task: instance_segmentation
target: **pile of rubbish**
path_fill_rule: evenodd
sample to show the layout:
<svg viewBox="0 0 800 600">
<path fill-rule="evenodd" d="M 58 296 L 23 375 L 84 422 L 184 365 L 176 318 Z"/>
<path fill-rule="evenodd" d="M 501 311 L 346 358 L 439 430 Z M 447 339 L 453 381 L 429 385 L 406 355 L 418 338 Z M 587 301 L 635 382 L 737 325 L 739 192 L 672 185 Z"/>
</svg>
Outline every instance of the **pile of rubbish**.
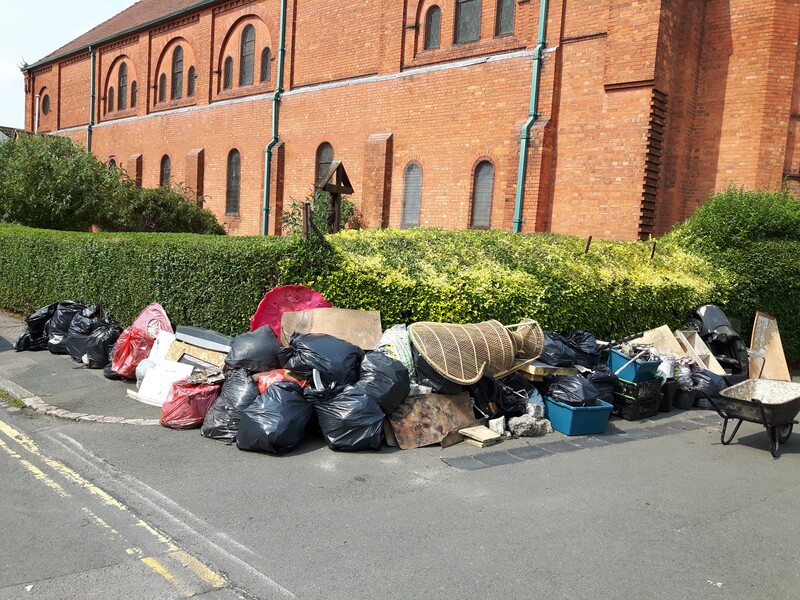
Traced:
<svg viewBox="0 0 800 600">
<path fill-rule="evenodd" d="M 634 421 L 677 408 L 712 408 L 700 391 L 712 395 L 748 375 L 748 352 L 718 306 L 696 308 L 688 322 L 694 329 L 671 332 L 667 325 L 611 343 L 598 341 L 590 331 L 544 331 L 532 318 L 507 326 L 495 321 L 471 324 L 423 323 L 399 324 L 382 331 L 379 312 L 336 309 L 317 292 L 302 286 L 284 286 L 268 291 L 252 318 L 251 330 L 234 337 L 185 325 L 174 328 L 162 306 L 152 302 L 124 331 L 113 323 L 101 304 L 90 306 L 66 300 L 39 309 L 26 319 L 27 329 L 16 342 L 15 350 L 45 350 L 70 356 L 90 369 L 104 369 L 105 377 L 137 383 L 129 398 L 161 408 L 160 424 L 173 429 L 199 428 L 203 437 L 234 443 L 242 450 L 281 455 L 293 451 L 308 435 L 321 435 L 329 448 L 341 451 L 378 450 L 385 444 L 407 449 L 436 444 L 446 447 L 463 441 L 483 448 L 509 437 L 540 436 L 557 430 L 570 436 L 603 433 L 611 414 Z"/>
</svg>

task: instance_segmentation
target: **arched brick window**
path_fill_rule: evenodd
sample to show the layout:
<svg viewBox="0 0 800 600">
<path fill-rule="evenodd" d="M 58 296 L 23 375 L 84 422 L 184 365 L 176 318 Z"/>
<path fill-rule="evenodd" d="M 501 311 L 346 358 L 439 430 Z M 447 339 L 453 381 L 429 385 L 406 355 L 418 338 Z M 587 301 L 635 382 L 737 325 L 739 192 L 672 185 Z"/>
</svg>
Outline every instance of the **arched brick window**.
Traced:
<svg viewBox="0 0 800 600">
<path fill-rule="evenodd" d="M 158 87 L 158 102 L 166 102 L 167 81 L 167 77 L 165 73 L 162 73 L 159 78 Z"/>
<path fill-rule="evenodd" d="M 424 50 L 439 48 L 440 44 L 441 16 L 441 10 L 438 5 L 433 5 L 427 10 L 425 21 L 425 25 Z"/>
<path fill-rule="evenodd" d="M 171 180 L 171 160 L 168 155 L 164 155 L 161 160 L 160 183 L 161 187 L 169 187 Z"/>
<path fill-rule="evenodd" d="M 42 98 L 41 103 L 41 112 L 45 117 L 49 114 L 51 107 L 51 101 L 49 95 L 45 94 Z"/>
<path fill-rule="evenodd" d="M 181 46 L 177 46 L 173 52 L 172 59 L 172 67 L 171 90 L 170 99 L 174 100 L 182 98 L 183 88 L 183 58 L 184 54 Z"/>
<path fill-rule="evenodd" d="M 187 97 L 194 97 L 195 93 L 196 70 L 194 66 L 192 66 L 188 69 L 187 76 Z"/>
<path fill-rule="evenodd" d="M 127 101 L 128 88 L 127 75 L 127 63 L 121 63 L 118 74 L 118 109 L 123 110 L 127 109 L 128 102 Z"/>
<path fill-rule="evenodd" d="M 255 29 L 253 25 L 248 25 L 244 27 L 242 34 L 240 53 L 240 61 L 239 86 L 252 85 L 254 80 L 255 44 Z"/>
<path fill-rule="evenodd" d="M 108 162 L 108 168 L 113 171 L 117 169 L 117 164 L 114 158 L 110 158 Z"/>
<path fill-rule="evenodd" d="M 225 59 L 224 63 L 223 74 L 223 89 L 226 90 L 231 89 L 233 84 L 233 60 L 230 56 Z"/>
<path fill-rule="evenodd" d="M 271 50 L 268 48 L 263 48 L 261 55 L 261 66 L 260 79 L 261 83 L 270 81 L 271 77 Z"/>
<path fill-rule="evenodd" d="M 513 33 L 514 27 L 515 5 L 517 0 L 497 0 L 497 12 L 495 34 L 500 35 L 510 34 Z"/>
<path fill-rule="evenodd" d="M 407 165 L 404 175 L 404 183 L 403 200 L 401 228 L 407 228 L 419 226 L 420 222 L 421 198 L 422 172 L 421 166 L 417 162 L 412 162 Z"/>
<path fill-rule="evenodd" d="M 131 89 L 130 96 L 131 94 L 130 107 L 135 108 L 137 104 L 137 94 L 138 90 L 137 86 L 137 82 L 134 80 L 131 84 Z"/>
<path fill-rule="evenodd" d="M 456 0 L 456 14 L 455 41 L 456 44 L 478 41 L 480 39 L 481 17 L 481 0 Z"/>
<path fill-rule="evenodd" d="M 110 113 L 115 111 L 115 91 L 113 87 L 110 87 L 107 94 L 107 101 L 106 112 Z"/>
<path fill-rule="evenodd" d="M 319 181 L 327 172 L 334 159 L 334 153 L 332 145 L 328 142 L 324 142 L 317 148 L 316 159 L 316 181 Z"/>
<path fill-rule="evenodd" d="M 472 213 L 470 226 L 474 228 L 486 229 L 490 228 L 490 223 L 492 198 L 494 179 L 494 168 L 491 162 L 487 161 L 481 161 L 475 169 L 472 202 Z"/>
<path fill-rule="evenodd" d="M 227 166 L 226 191 L 226 208 L 225 212 L 226 216 L 239 216 L 240 204 L 241 168 L 241 157 L 238 150 L 232 149 L 228 155 Z"/>
</svg>

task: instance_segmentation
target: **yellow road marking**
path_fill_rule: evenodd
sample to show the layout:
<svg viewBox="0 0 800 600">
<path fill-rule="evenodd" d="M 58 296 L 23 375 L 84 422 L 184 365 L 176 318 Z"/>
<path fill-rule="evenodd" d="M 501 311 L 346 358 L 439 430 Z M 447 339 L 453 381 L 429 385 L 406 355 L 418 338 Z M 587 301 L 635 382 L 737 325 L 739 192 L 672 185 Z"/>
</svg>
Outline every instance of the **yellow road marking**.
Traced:
<svg viewBox="0 0 800 600">
<path fill-rule="evenodd" d="M 58 494 L 63 497 L 70 497 L 70 495 L 55 481 L 30 462 L 24 459 L 4 442 L 0 438 L 0 446 L 11 456 L 17 459 L 23 467 L 27 469 L 34 477 L 52 489 Z"/>
<path fill-rule="evenodd" d="M 82 507 L 82 511 L 89 515 L 91 519 L 101 527 L 108 530 L 115 535 L 119 535 L 119 533 L 113 528 L 104 520 L 99 516 L 94 513 L 87 507 Z"/>
<path fill-rule="evenodd" d="M 160 541 L 168 546 L 168 551 L 175 551 L 179 549 L 168 537 L 163 534 L 146 522 L 140 519 L 139 518 L 137 525 L 143 528 L 150 533 Z"/>
<path fill-rule="evenodd" d="M 152 557 L 146 557 L 139 560 L 176 587 L 179 591 L 187 597 L 194 595 L 194 591 L 190 588 L 181 580 L 177 578 L 165 567 L 157 560 Z"/>
<path fill-rule="evenodd" d="M 215 588 L 222 588 L 226 586 L 226 582 L 224 578 L 216 572 L 191 555 L 183 551 L 179 550 L 172 553 L 175 558 L 190 568 L 193 572 Z"/>
</svg>

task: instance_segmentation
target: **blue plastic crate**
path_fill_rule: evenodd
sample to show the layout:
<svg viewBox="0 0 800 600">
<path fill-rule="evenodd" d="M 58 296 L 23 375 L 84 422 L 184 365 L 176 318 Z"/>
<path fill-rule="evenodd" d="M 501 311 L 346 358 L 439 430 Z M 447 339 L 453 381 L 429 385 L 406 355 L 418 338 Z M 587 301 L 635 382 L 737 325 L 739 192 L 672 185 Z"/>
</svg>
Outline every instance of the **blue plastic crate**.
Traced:
<svg viewBox="0 0 800 600">
<path fill-rule="evenodd" d="M 655 379 L 658 368 L 662 361 L 658 360 L 654 361 L 644 361 L 636 360 L 616 375 L 621 379 L 635 383 L 639 383 Z M 612 348 L 608 360 L 608 365 L 610 369 L 614 373 L 624 365 L 630 361 L 630 357 L 617 350 Z"/>
<path fill-rule="evenodd" d="M 584 435 L 599 434 L 605 431 L 613 406 L 599 399 L 600 406 L 574 407 L 554 400 L 546 395 L 545 400 L 548 417 L 554 429 L 566 435 Z"/>
</svg>

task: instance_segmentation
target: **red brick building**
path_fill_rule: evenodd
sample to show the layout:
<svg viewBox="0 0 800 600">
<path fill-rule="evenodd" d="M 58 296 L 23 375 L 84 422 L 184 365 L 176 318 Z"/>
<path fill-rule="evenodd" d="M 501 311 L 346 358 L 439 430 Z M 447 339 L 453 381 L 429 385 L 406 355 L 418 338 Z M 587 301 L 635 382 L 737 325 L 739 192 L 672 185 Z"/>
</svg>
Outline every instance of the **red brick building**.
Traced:
<svg viewBox="0 0 800 600">
<path fill-rule="evenodd" d="M 309 194 L 317 172 L 333 159 L 343 161 L 355 189 L 353 196 L 368 225 L 512 228 L 633 239 L 663 232 L 688 214 L 713 191 L 730 183 L 760 188 L 800 174 L 796 137 L 800 114 L 800 0 L 358 0 L 143 0 L 26 69 L 26 128 L 65 135 L 87 145 L 102 159 L 113 162 L 146 187 L 169 179 L 197 190 L 232 233 L 261 233 L 265 191 L 268 196 L 267 232 L 279 234 L 281 210 Z"/>
</svg>

